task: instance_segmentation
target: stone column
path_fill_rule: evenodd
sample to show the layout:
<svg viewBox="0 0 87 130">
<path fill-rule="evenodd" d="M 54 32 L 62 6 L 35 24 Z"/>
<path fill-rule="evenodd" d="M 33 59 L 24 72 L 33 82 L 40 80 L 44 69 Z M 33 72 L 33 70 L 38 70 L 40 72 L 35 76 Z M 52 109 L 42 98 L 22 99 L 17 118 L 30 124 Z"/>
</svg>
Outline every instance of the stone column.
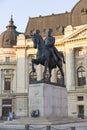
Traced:
<svg viewBox="0 0 87 130">
<path fill-rule="evenodd" d="M 26 78 L 25 87 L 25 91 L 28 92 L 29 80 L 29 66 L 28 61 L 29 63 L 28 58 L 27 54 L 26 53 L 25 60 L 25 72 Z"/>
<path fill-rule="evenodd" d="M 74 49 L 71 49 L 71 53 L 70 51 L 71 55 L 71 89 L 74 90 L 75 90 L 76 79 L 75 68 L 75 56 Z"/>
<path fill-rule="evenodd" d="M 74 90 L 75 88 L 75 70 L 74 67 L 75 69 L 74 62 L 74 49 L 72 49 L 68 48 L 66 51 L 66 85 L 68 90 Z"/>
<path fill-rule="evenodd" d="M 37 80 L 41 80 L 43 77 L 43 69 L 42 65 L 37 65 Z"/>
<path fill-rule="evenodd" d="M 0 99 L 0 119 L 2 115 L 2 99 Z"/>
<path fill-rule="evenodd" d="M 85 68 L 87 68 L 87 48 L 85 48 Z M 87 83 L 87 75 L 86 77 L 86 85 Z M 87 74 L 87 69 L 85 69 L 86 71 L 86 76 Z"/>
<path fill-rule="evenodd" d="M 17 61 L 17 92 L 20 93 L 24 93 L 25 92 L 26 82 L 26 68 L 25 70 L 26 66 L 26 48 L 24 48 L 25 43 L 26 45 L 25 40 L 25 36 L 23 35 L 19 35 L 17 41 L 17 49 L 16 53 Z"/>
<path fill-rule="evenodd" d="M 52 72 L 51 76 L 52 74 L 51 81 L 52 82 L 57 83 L 57 76 L 56 72 L 57 74 L 57 69 L 53 69 Z"/>
</svg>

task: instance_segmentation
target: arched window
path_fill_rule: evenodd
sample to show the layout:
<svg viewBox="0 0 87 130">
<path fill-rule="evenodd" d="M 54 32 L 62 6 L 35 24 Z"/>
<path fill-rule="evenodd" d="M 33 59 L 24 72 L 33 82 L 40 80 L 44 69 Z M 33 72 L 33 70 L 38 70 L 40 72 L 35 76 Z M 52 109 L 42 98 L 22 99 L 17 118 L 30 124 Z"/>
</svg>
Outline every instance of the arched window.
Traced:
<svg viewBox="0 0 87 130">
<path fill-rule="evenodd" d="M 58 69 L 57 74 L 57 83 L 60 84 L 62 83 L 62 78 L 61 73 Z"/>
<path fill-rule="evenodd" d="M 35 72 L 30 72 L 29 77 L 30 84 L 33 83 L 35 83 L 37 80 L 37 73 Z"/>
<path fill-rule="evenodd" d="M 85 68 L 82 66 L 80 66 L 77 70 L 77 74 L 78 86 L 81 86 L 86 84 L 86 75 Z"/>
</svg>

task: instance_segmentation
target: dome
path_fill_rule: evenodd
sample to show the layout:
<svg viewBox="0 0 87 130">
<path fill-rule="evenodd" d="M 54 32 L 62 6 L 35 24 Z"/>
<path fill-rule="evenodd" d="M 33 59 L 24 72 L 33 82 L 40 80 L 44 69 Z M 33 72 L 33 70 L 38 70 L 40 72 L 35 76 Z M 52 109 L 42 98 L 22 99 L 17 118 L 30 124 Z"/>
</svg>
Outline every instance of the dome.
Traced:
<svg viewBox="0 0 87 130">
<path fill-rule="evenodd" d="M 73 8 L 71 11 L 71 24 L 75 26 L 85 24 L 87 24 L 87 0 L 81 0 L 78 2 L 77 3 Z"/>
<path fill-rule="evenodd" d="M 5 27 L 8 29 L 2 33 L 1 32 L 0 39 L 0 49 L 1 47 L 6 48 L 12 48 L 15 44 L 16 46 L 17 38 L 17 37 L 20 33 L 16 31 L 16 25 L 15 27 L 14 22 L 12 16 L 11 17 L 11 18 L 9 22 L 9 25 Z"/>
</svg>

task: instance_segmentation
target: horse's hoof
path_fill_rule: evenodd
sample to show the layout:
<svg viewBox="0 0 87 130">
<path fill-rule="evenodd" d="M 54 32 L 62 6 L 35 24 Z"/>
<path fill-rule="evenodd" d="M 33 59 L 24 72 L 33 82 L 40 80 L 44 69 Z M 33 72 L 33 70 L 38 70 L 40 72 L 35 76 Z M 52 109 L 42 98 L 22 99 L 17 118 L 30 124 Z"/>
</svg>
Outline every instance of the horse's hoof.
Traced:
<svg viewBox="0 0 87 130">
<path fill-rule="evenodd" d="M 32 71 L 33 73 L 37 71 L 35 70 L 34 68 Z"/>
<path fill-rule="evenodd" d="M 37 72 L 35 71 L 37 70 L 33 70 L 33 73 Z"/>
</svg>

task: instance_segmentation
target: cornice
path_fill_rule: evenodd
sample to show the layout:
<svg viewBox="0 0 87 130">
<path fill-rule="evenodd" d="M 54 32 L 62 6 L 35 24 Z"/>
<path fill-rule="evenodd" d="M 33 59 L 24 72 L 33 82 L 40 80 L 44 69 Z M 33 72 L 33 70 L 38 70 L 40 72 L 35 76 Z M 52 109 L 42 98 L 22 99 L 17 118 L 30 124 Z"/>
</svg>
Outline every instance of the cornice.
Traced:
<svg viewBox="0 0 87 130">
<path fill-rule="evenodd" d="M 85 37 L 81 38 L 77 38 L 73 39 L 68 39 L 64 41 L 61 42 L 63 43 L 70 43 L 78 41 L 87 40 L 87 38 Z"/>
<path fill-rule="evenodd" d="M 8 98 L 17 97 L 27 97 L 28 93 L 2 93 L 1 95 L 0 93 L 0 97 L 10 97 Z"/>
<path fill-rule="evenodd" d="M 19 46 L 14 46 L 15 49 L 22 49 L 33 48 L 33 46 L 29 45 L 21 45 Z"/>
<path fill-rule="evenodd" d="M 0 65 L 16 65 L 16 62 L 0 62 Z"/>
</svg>

